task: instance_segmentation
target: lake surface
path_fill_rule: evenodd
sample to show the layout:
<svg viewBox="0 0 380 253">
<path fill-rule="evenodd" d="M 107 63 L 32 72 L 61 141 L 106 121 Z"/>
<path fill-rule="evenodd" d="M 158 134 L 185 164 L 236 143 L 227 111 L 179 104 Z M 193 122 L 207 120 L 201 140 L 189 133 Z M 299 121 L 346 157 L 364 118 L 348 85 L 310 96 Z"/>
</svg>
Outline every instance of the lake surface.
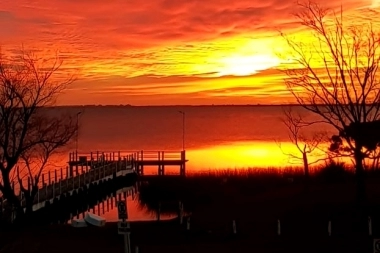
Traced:
<svg viewBox="0 0 380 253">
<path fill-rule="evenodd" d="M 78 152 L 103 151 L 175 150 L 180 151 L 183 147 L 183 129 L 185 133 L 184 144 L 186 151 L 186 155 L 189 160 L 186 171 L 194 171 L 216 169 L 259 167 L 263 168 L 270 167 L 280 167 L 300 165 L 302 161 L 292 160 L 283 152 L 299 155 L 294 145 L 290 143 L 287 129 L 281 120 L 284 116 L 281 106 L 179 106 L 145 107 L 123 106 L 93 106 L 89 107 L 70 107 L 69 110 L 73 112 L 82 112 L 79 117 Z M 334 133 L 333 128 L 326 126 L 317 125 L 304 130 L 304 135 L 310 136 L 316 131 L 324 130 Z M 317 117 L 294 105 L 293 110 L 308 119 L 317 119 Z M 73 151 L 76 145 L 71 145 Z M 62 161 L 66 162 L 68 155 Z M 185 116 L 178 111 L 185 112 Z"/>
<path fill-rule="evenodd" d="M 152 107 L 104 106 L 89 106 L 85 107 L 71 107 L 66 109 L 71 111 L 74 115 L 78 112 L 82 112 L 79 117 L 78 152 L 86 153 L 100 151 L 108 152 L 115 151 L 159 151 L 182 150 L 184 141 L 187 159 L 187 173 L 220 169 L 257 167 L 261 168 L 294 166 L 301 165 L 301 160 L 291 159 L 284 152 L 299 155 L 293 144 L 289 142 L 288 130 L 281 120 L 284 116 L 281 106 L 174 106 Z M 128 198 L 128 210 L 131 220 L 144 220 L 155 219 L 155 215 L 140 209 L 136 202 Z M 317 131 L 327 131 L 332 134 L 334 130 L 327 126 L 316 125 L 307 129 L 302 133 L 306 136 L 310 136 Z M 103 212 L 101 204 L 99 213 L 110 221 L 117 221 L 117 211 L 115 207 Z M 293 106 L 294 111 L 301 114 L 307 119 L 312 120 L 318 118 L 299 107 Z M 57 167 L 65 167 L 69 156 L 65 154 L 55 158 Z M 178 174 L 179 168 L 166 171 Z M 157 168 L 153 169 L 144 172 L 157 173 Z M 71 151 L 75 151 L 75 144 L 72 144 Z M 186 133 L 183 140 L 183 129 Z M 319 158 L 315 155 L 315 159 Z"/>
<path fill-rule="evenodd" d="M 95 214 L 105 218 L 107 222 L 115 222 L 119 221 L 118 216 L 117 201 L 122 200 L 122 201 L 126 200 L 127 212 L 129 221 L 140 221 L 157 220 L 157 213 L 149 210 L 145 207 L 141 207 L 138 201 L 138 193 L 134 194 L 126 194 L 126 191 L 119 191 L 115 196 L 107 197 L 106 200 L 100 202 L 92 208 L 85 212 L 81 213 L 73 218 L 84 218 L 87 212 Z M 160 220 L 165 220 L 175 218 L 178 216 L 175 214 L 160 214 Z"/>
</svg>

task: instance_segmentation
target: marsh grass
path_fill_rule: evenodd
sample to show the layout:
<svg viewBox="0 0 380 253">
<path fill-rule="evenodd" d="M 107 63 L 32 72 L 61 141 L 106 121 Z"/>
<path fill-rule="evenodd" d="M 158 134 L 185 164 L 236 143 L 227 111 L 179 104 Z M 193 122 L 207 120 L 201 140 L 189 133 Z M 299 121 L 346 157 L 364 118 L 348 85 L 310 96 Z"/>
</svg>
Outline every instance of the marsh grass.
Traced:
<svg viewBox="0 0 380 253">
<path fill-rule="evenodd" d="M 150 212 L 157 212 L 159 206 L 162 214 L 172 214 L 178 212 L 179 200 L 185 203 L 185 211 L 191 212 L 197 207 L 220 201 L 227 197 L 233 198 L 237 196 L 250 196 L 268 192 L 277 192 L 295 186 L 302 186 L 306 182 L 302 168 L 298 167 L 277 168 L 271 167 L 269 168 L 250 168 L 215 170 L 192 172 L 188 173 L 185 177 L 158 177 L 152 178 L 147 181 L 142 181 L 139 190 L 138 200 L 141 208 L 145 208 Z M 354 177 L 353 169 L 343 163 L 331 162 L 324 165 L 316 166 L 310 168 L 310 177 L 308 180 L 308 184 L 318 185 L 339 183 L 352 181 Z"/>
</svg>

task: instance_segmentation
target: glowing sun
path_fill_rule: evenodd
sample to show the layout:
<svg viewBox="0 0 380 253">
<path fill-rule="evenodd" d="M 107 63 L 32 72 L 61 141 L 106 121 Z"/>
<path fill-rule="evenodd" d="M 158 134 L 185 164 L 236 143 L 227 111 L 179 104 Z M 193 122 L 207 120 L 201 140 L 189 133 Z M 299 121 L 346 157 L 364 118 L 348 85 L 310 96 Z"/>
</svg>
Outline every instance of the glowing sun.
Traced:
<svg viewBox="0 0 380 253">
<path fill-rule="evenodd" d="M 243 56 L 233 56 L 220 59 L 220 68 L 217 73 L 221 76 L 228 75 L 240 76 L 244 76 L 251 75 L 263 70 L 277 66 L 280 63 L 278 58 L 270 55 L 261 55 Z"/>
</svg>

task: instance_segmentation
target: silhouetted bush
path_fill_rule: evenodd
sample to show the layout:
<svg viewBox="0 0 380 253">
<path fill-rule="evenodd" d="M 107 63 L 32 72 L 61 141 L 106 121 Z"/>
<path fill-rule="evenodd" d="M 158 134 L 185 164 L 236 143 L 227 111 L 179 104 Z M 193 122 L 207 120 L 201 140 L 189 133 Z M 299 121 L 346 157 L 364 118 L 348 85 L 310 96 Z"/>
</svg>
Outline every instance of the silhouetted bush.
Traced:
<svg viewBox="0 0 380 253">
<path fill-rule="evenodd" d="M 320 180 L 325 183 L 339 183 L 344 182 L 348 180 L 352 174 L 346 165 L 342 162 L 338 162 L 331 160 L 328 162 L 315 173 L 315 176 Z"/>
</svg>

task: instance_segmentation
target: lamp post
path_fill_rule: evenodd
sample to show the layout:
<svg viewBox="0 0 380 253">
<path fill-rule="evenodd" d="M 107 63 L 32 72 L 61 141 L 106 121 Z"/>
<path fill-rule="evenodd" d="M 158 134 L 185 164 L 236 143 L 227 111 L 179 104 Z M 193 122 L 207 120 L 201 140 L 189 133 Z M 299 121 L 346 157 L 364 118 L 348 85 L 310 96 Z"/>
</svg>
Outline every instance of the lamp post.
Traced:
<svg viewBox="0 0 380 253">
<path fill-rule="evenodd" d="M 180 111 L 178 112 L 182 114 L 182 148 L 184 152 L 185 149 L 185 113 L 184 111 Z"/>
<path fill-rule="evenodd" d="M 77 113 L 76 116 L 76 157 L 78 153 L 78 142 L 79 126 L 79 116 L 82 112 L 81 111 Z M 76 158 L 77 160 L 77 157 Z"/>
</svg>

